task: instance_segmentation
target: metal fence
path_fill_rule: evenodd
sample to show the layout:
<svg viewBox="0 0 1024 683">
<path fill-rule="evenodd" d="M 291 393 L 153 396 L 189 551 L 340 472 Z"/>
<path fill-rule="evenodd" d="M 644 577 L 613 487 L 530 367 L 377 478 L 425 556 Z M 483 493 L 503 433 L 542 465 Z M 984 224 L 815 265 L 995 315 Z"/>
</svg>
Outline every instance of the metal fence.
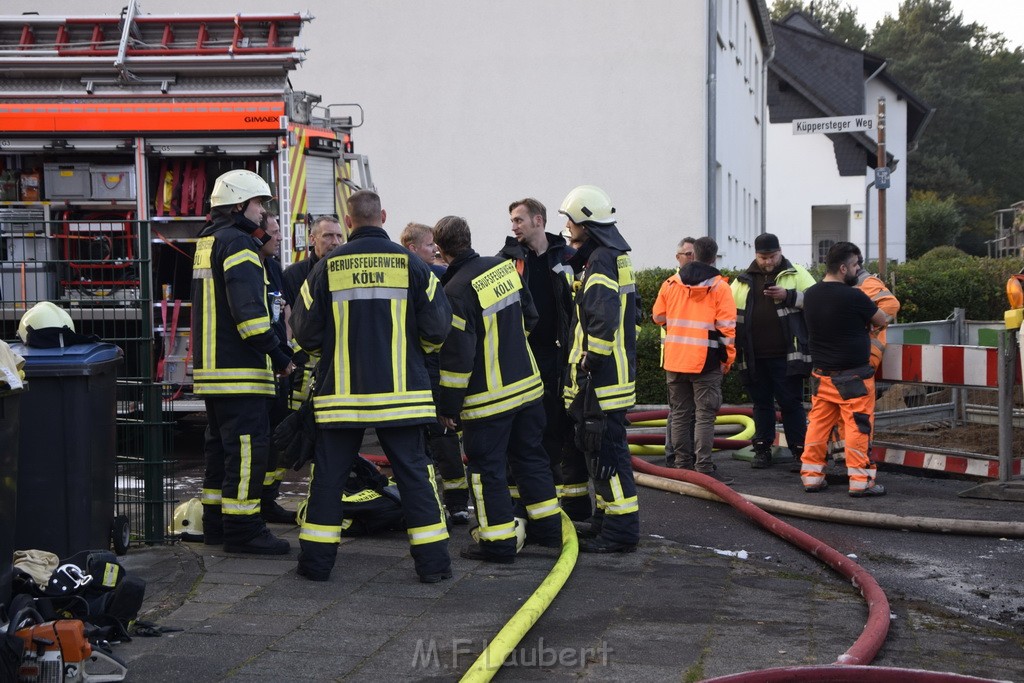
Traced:
<svg viewBox="0 0 1024 683">
<path fill-rule="evenodd" d="M 132 543 L 159 543 L 170 539 L 165 526 L 174 512 L 174 463 L 167 457 L 172 451 L 172 425 L 167 418 L 165 388 L 156 378 L 158 309 L 154 306 L 151 227 L 148 222 L 129 219 L 130 212 L 95 206 L 73 208 L 47 203 L 25 204 L 6 202 L 0 205 L 0 338 L 9 342 L 19 341 L 16 330 L 25 311 L 39 301 L 52 301 L 69 312 L 80 334 L 95 334 L 103 341 L 118 345 L 125 355 L 117 376 L 116 513 L 130 517 Z"/>
</svg>

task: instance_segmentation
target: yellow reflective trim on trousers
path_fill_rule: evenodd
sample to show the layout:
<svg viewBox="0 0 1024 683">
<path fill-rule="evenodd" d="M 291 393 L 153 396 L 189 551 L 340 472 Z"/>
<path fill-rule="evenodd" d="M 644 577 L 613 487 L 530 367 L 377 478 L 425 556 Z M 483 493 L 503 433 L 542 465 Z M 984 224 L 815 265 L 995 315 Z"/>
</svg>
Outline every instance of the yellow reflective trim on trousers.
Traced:
<svg viewBox="0 0 1024 683">
<path fill-rule="evenodd" d="M 605 514 L 610 515 L 623 515 L 638 512 L 639 508 L 637 496 L 616 500 L 606 503 Z"/>
<path fill-rule="evenodd" d="M 438 510 L 438 519 L 443 522 L 446 520 L 445 508 L 438 490 L 436 472 L 433 464 L 428 464 L 427 469 L 428 480 L 431 486 L 433 494 Z"/>
<path fill-rule="evenodd" d="M 215 489 L 207 489 L 203 488 L 201 492 L 200 499 L 202 504 L 207 505 L 220 505 L 222 500 L 222 491 Z"/>
<path fill-rule="evenodd" d="M 371 489 L 366 489 L 352 494 L 342 493 L 342 501 L 349 503 L 365 503 L 382 497 L 381 494 Z"/>
<path fill-rule="evenodd" d="M 340 543 L 342 527 L 341 525 L 318 525 L 307 522 L 303 522 L 299 536 L 300 540 L 321 543 Z"/>
<path fill-rule="evenodd" d="M 221 502 L 222 513 L 226 515 L 250 515 L 259 513 L 260 509 L 260 499 L 241 499 L 223 498 Z"/>
<path fill-rule="evenodd" d="M 252 458 L 251 435 L 245 434 L 240 435 L 240 462 L 238 492 L 242 494 L 249 491 L 252 472 Z"/>
<path fill-rule="evenodd" d="M 453 314 L 452 321 L 452 327 L 461 331 L 465 331 L 466 327 L 466 320 L 458 315 Z"/>
<path fill-rule="evenodd" d="M 407 529 L 407 533 L 410 545 L 423 545 L 447 540 L 449 537 L 447 526 L 443 521 L 435 524 Z"/>
<path fill-rule="evenodd" d="M 226 258 L 223 263 L 223 269 L 225 273 L 232 268 L 247 263 L 251 263 L 262 270 L 263 266 L 256 252 L 247 249 L 242 251 L 232 254 Z"/>
<path fill-rule="evenodd" d="M 475 502 L 476 514 L 479 525 L 483 526 L 487 526 L 487 511 L 483 495 L 482 481 L 479 474 L 470 473 L 470 489 Z"/>
<path fill-rule="evenodd" d="M 266 487 L 271 486 L 277 481 L 276 472 L 274 471 L 266 471 L 263 481 L 263 486 Z"/>
<path fill-rule="evenodd" d="M 508 488 L 510 494 L 513 499 L 519 499 L 520 495 L 518 487 L 515 485 L 509 485 Z"/>
<path fill-rule="evenodd" d="M 480 541 L 496 541 L 514 538 L 516 537 L 514 520 L 509 522 L 493 526 L 485 526 L 481 524 L 477 530 L 477 534 Z"/>
<path fill-rule="evenodd" d="M 443 491 L 458 490 L 466 490 L 468 487 L 468 483 L 466 477 L 451 479 L 442 479 Z"/>
<path fill-rule="evenodd" d="M 487 316 L 483 318 L 484 324 L 484 362 L 486 387 L 488 391 L 496 391 L 503 388 L 499 351 L 498 325 L 496 316 Z M 465 401 L 469 403 L 469 396 Z"/>
<path fill-rule="evenodd" d="M 308 281 L 304 281 L 300 289 L 300 293 L 302 297 L 303 302 L 307 310 L 311 308 L 313 304 L 313 298 L 310 291 Z"/>
<path fill-rule="evenodd" d="M 243 339 L 266 332 L 270 330 L 270 324 L 269 317 L 262 317 L 252 319 L 236 324 L 236 328 Z"/>
<path fill-rule="evenodd" d="M 577 497 L 581 497 L 589 495 L 589 488 L 587 483 L 576 483 L 572 484 L 562 484 L 560 491 L 560 496 L 568 498 Z"/>
<path fill-rule="evenodd" d="M 545 518 L 556 514 L 560 511 L 560 507 L 557 498 L 550 499 L 526 506 L 528 518 L 536 520 Z"/>
</svg>

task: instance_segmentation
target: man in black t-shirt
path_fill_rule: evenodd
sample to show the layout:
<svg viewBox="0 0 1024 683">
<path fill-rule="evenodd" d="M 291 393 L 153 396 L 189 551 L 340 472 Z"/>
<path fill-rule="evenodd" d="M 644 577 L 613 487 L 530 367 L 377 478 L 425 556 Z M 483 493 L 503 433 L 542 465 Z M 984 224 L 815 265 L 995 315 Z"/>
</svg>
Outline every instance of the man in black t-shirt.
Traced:
<svg viewBox="0 0 1024 683">
<path fill-rule="evenodd" d="M 863 260 L 859 247 L 849 242 L 839 242 L 832 246 L 826 257 L 827 273 L 822 281 L 804 292 L 804 316 L 809 335 L 809 347 L 813 366 L 811 378 L 812 403 L 801 465 L 801 479 L 806 492 L 813 493 L 826 489 L 825 471 L 827 442 L 832 429 L 839 418 L 844 423 L 846 436 L 845 447 L 850 497 L 882 496 L 886 489 L 875 481 L 876 467 L 870 460 L 868 450 L 873 414 L 874 370 L 870 363 L 870 327 L 881 328 L 887 324 L 887 316 L 864 293 L 855 287 Z"/>
</svg>

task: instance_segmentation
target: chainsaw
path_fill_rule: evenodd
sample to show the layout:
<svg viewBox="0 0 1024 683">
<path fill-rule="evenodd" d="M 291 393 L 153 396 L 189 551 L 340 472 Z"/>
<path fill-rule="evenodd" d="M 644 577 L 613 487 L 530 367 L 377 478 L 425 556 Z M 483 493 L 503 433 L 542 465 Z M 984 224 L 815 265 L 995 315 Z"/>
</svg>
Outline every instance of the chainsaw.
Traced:
<svg viewBox="0 0 1024 683">
<path fill-rule="evenodd" d="M 17 678 L 18 683 L 102 683 L 123 681 L 127 673 L 127 666 L 111 654 L 93 646 L 86 636 L 84 622 L 74 619 L 66 619 L 44 622 L 38 612 L 31 608 L 25 608 L 17 613 L 8 625 L 6 630 L 23 644 L 23 652 Z M 30 621 L 36 622 L 21 626 Z"/>
</svg>

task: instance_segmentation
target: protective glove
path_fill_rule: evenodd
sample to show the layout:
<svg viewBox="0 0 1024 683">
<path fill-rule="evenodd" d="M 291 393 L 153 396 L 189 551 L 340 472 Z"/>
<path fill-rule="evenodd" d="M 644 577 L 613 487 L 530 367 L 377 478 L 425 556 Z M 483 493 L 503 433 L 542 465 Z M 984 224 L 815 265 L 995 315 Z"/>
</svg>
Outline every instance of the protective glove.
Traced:
<svg viewBox="0 0 1024 683">
<path fill-rule="evenodd" d="M 272 439 L 273 447 L 284 455 L 281 464 L 297 471 L 313 458 L 315 447 L 317 432 L 312 403 L 305 400 L 296 411 L 285 417 L 275 430 Z"/>
</svg>

